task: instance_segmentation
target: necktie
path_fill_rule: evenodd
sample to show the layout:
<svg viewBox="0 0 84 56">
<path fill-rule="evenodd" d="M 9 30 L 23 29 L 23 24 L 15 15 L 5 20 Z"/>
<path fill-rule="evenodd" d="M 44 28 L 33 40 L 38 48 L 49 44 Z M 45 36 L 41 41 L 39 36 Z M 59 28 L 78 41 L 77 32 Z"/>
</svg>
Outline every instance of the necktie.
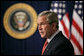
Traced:
<svg viewBox="0 0 84 56">
<path fill-rule="evenodd" d="M 41 56 L 42 54 L 43 56 L 43 53 L 48 43 L 47 38 L 46 40 L 43 47 L 42 52 Z"/>
</svg>

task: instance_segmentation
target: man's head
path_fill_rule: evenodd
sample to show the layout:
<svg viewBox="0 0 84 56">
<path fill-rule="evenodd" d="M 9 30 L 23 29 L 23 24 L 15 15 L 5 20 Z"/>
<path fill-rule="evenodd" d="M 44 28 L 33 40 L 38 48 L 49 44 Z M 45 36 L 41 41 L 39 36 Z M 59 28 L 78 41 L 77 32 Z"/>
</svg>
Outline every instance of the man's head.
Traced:
<svg viewBox="0 0 84 56">
<path fill-rule="evenodd" d="M 53 12 L 48 11 L 44 11 L 42 12 L 38 15 L 38 19 L 37 20 L 39 32 L 42 38 L 47 38 L 51 37 L 51 35 L 55 33 L 58 29 L 58 21 L 57 14 Z"/>
</svg>

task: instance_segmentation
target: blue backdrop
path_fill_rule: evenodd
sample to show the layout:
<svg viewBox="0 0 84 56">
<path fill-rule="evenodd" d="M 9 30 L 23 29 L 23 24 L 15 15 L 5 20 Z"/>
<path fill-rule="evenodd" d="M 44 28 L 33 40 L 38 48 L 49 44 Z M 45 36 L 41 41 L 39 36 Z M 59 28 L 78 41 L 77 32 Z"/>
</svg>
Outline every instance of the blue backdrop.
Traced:
<svg viewBox="0 0 84 56">
<path fill-rule="evenodd" d="M 11 54 L 14 55 L 40 55 L 41 53 L 42 47 L 45 40 L 41 38 L 39 34 L 38 29 L 37 30 L 32 36 L 26 39 L 18 40 L 20 39 L 15 39 L 13 38 L 9 35 L 8 34 L 5 30 L 3 26 L 3 18 L 4 14 L 9 7 L 14 4 L 17 3 L 21 2 L 22 3 L 26 3 L 30 5 L 36 10 L 36 11 L 38 15 L 41 11 L 48 10 L 50 9 L 50 5 L 51 1 L 1 1 L 1 53 L 7 55 Z"/>
</svg>

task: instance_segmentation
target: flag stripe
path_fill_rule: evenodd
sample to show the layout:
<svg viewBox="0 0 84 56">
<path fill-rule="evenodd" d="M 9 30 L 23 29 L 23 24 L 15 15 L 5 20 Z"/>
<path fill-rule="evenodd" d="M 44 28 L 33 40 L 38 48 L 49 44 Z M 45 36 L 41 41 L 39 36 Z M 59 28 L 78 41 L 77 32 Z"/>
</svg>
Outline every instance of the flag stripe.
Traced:
<svg viewBox="0 0 84 56">
<path fill-rule="evenodd" d="M 75 43 L 79 50 L 82 55 L 83 53 L 83 51 L 80 45 L 76 39 L 75 38 L 73 34 L 71 32 L 71 38 L 72 36 L 71 40 Z"/>
<path fill-rule="evenodd" d="M 80 54 L 79 50 L 76 45 L 72 40 L 70 40 L 72 44 L 75 48 L 74 49 L 74 55 L 80 55 L 81 53 Z"/>
<path fill-rule="evenodd" d="M 77 14 L 75 10 L 73 10 L 73 16 L 74 20 L 79 27 L 80 27 L 81 31 L 83 31 L 83 22 L 79 16 Z"/>
<path fill-rule="evenodd" d="M 69 19 L 69 15 L 70 14 L 66 13 L 63 18 L 63 20 L 65 24 L 69 31 L 70 26 L 69 28 L 70 23 Z"/>
<path fill-rule="evenodd" d="M 82 30 L 80 29 L 79 25 L 77 25 L 76 21 L 73 19 L 73 21 L 72 21 L 73 23 L 72 24 L 76 28 L 77 32 L 79 32 L 80 35 L 81 37 L 83 39 L 83 33 Z M 80 31 L 80 32 L 79 31 Z"/>
<path fill-rule="evenodd" d="M 65 31 L 61 22 L 60 20 L 59 22 L 59 30 L 61 30 L 64 36 L 67 38 L 66 33 L 65 35 Z"/>
<path fill-rule="evenodd" d="M 83 42 L 82 38 L 79 37 L 81 37 L 79 33 L 78 31 L 77 33 L 77 31 L 73 25 L 72 26 L 72 31 L 71 32 L 74 36 L 81 46 L 83 49 Z M 75 33 L 75 34 L 74 35 L 74 33 Z"/>
<path fill-rule="evenodd" d="M 67 19 L 68 19 L 68 15 L 68 14 L 67 12 L 65 16 L 67 17 L 67 18 L 62 18 L 67 20 L 66 21 L 65 23 L 64 21 L 66 20 L 61 20 L 61 24 L 62 24 L 65 31 L 64 31 L 68 39 L 69 39 L 69 30 L 67 26 L 66 27 L 66 23 L 67 21 L 69 23 Z M 68 26 L 69 26 L 69 25 L 68 24 Z"/>
<path fill-rule="evenodd" d="M 66 31 L 64 31 L 68 39 L 69 39 L 69 33 L 68 35 L 69 31 L 65 25 L 63 20 L 62 19 L 61 24 L 63 25 L 63 29 Z"/>
<path fill-rule="evenodd" d="M 61 22 L 60 20 L 59 22 L 59 30 L 61 30 L 64 36 L 67 38 L 66 33 L 65 35 L 65 31 Z"/>
<path fill-rule="evenodd" d="M 77 54 L 79 49 L 79 51 L 82 56 L 83 52 L 83 22 L 80 17 L 74 9 L 73 11 L 73 17 L 72 22 L 72 26 L 71 30 L 72 28 L 71 33 L 71 39 L 76 46 L 74 46 L 75 50 L 74 49 L 76 56 Z M 77 45 L 78 51 L 76 48 Z"/>
<path fill-rule="evenodd" d="M 64 33 L 63 24 L 62 26 L 60 19 L 59 22 L 59 30 L 63 31 Z"/>
</svg>

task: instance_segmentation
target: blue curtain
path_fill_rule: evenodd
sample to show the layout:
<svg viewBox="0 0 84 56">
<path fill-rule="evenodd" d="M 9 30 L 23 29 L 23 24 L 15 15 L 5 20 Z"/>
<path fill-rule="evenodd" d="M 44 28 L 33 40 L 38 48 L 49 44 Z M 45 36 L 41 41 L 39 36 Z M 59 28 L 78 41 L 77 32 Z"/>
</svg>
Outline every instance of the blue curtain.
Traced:
<svg viewBox="0 0 84 56">
<path fill-rule="evenodd" d="M 21 3 L 19 2 L 23 3 L 26 3 L 30 5 L 36 10 L 37 14 L 38 14 L 43 11 L 45 10 L 49 10 L 50 9 L 50 5 L 51 1 L 1 1 L 1 54 L 8 55 L 40 55 L 41 53 L 42 47 L 45 40 L 41 38 L 41 37 L 37 28 L 36 32 L 32 35 L 32 36 L 26 39 L 18 40 L 20 39 L 15 39 L 13 38 L 9 35 L 8 34 L 5 30 L 3 26 L 3 20 L 4 14 L 8 8 L 12 5 L 16 3 Z"/>
</svg>

